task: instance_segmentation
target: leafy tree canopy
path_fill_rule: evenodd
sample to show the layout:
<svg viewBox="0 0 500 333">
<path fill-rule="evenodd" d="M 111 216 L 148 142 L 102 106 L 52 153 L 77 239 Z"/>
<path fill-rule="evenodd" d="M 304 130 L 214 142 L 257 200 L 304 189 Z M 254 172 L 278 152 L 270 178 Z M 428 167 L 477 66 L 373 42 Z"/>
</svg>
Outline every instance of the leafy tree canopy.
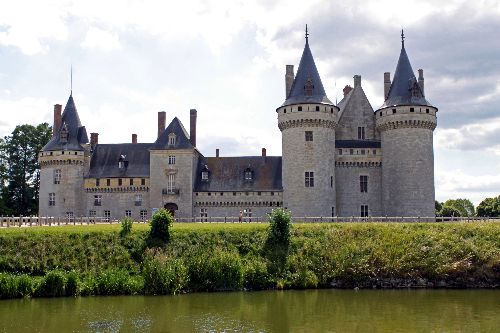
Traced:
<svg viewBox="0 0 500 333">
<path fill-rule="evenodd" d="M 477 214 L 478 216 L 487 217 L 499 217 L 500 215 L 500 196 L 497 197 L 484 199 L 478 206 L 477 209 Z"/>
<path fill-rule="evenodd" d="M 441 212 L 440 216 L 459 216 L 464 217 L 469 216 L 473 216 L 475 215 L 475 211 L 473 203 L 468 199 L 449 199 L 442 205 Z M 444 214 L 445 212 L 445 208 L 447 208 L 446 212 L 450 212 L 454 210 L 458 212 L 458 215 L 452 215 Z"/>
</svg>

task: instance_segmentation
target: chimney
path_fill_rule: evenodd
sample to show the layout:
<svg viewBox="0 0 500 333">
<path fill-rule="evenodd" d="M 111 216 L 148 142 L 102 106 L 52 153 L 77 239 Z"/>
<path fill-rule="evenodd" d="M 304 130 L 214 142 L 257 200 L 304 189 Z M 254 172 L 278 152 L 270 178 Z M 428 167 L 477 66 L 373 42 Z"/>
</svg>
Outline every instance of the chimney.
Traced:
<svg viewBox="0 0 500 333">
<path fill-rule="evenodd" d="M 262 157 L 266 157 L 266 148 L 262 148 Z"/>
<path fill-rule="evenodd" d="M 219 157 L 219 153 L 220 151 L 218 147 L 216 150 L 216 157 Z"/>
<path fill-rule="evenodd" d="M 132 134 L 132 144 L 137 144 L 137 134 Z"/>
<path fill-rule="evenodd" d="M 384 99 L 385 101 L 388 97 L 389 92 L 391 85 L 390 72 L 385 72 L 384 75 Z"/>
<path fill-rule="evenodd" d="M 158 139 L 165 129 L 166 121 L 166 113 L 165 111 L 161 111 L 159 112 L 158 113 L 158 137 L 157 135 Z"/>
<path fill-rule="evenodd" d="M 285 99 L 288 98 L 294 79 L 294 66 L 292 65 L 286 65 L 285 83 L 286 85 L 286 94 Z"/>
<path fill-rule="evenodd" d="M 61 127 L 62 119 L 61 115 L 62 105 L 58 104 L 55 104 L 54 107 L 54 115 L 53 132 L 53 136 L 55 136 L 57 132 L 60 128 Z"/>
<path fill-rule="evenodd" d="M 344 98 L 353 88 L 349 85 L 346 85 L 343 89 Z"/>
<path fill-rule="evenodd" d="M 98 144 L 98 138 L 99 134 L 97 133 L 89 133 L 91 134 L 91 138 L 90 143 L 92 148 L 93 147 Z"/>
<path fill-rule="evenodd" d="M 196 130 L 197 114 L 197 110 L 195 109 L 191 109 L 190 112 L 190 139 L 191 143 L 195 148 L 196 146 Z"/>
<path fill-rule="evenodd" d="M 361 86 L 361 76 L 359 75 L 355 75 L 354 78 L 354 88 L 358 86 Z"/>
<path fill-rule="evenodd" d="M 418 83 L 421 89 L 423 97 L 424 95 L 425 97 L 424 88 L 424 82 L 423 69 L 419 69 L 418 72 Z"/>
</svg>

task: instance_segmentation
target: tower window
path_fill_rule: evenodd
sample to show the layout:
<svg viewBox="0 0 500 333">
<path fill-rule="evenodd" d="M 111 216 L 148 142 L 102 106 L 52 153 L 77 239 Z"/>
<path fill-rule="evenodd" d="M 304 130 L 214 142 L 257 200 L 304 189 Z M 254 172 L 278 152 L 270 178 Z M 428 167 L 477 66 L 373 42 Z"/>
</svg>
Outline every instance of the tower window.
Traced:
<svg viewBox="0 0 500 333">
<path fill-rule="evenodd" d="M 306 81 L 305 85 L 304 86 L 304 92 L 306 96 L 312 96 L 313 94 L 314 86 L 311 78 L 309 77 Z"/>
<path fill-rule="evenodd" d="M 302 111 L 302 106 L 298 106 L 298 111 Z"/>
<path fill-rule="evenodd" d="M 318 106 L 316 106 L 315 110 L 318 111 L 320 111 L 320 107 Z"/>
<path fill-rule="evenodd" d="M 49 193 L 49 206 L 55 206 L 55 193 Z"/>
<path fill-rule="evenodd" d="M 330 179 L 330 185 L 332 189 L 333 187 L 333 176 L 331 176 Z"/>
<path fill-rule="evenodd" d="M 54 169 L 54 177 L 53 181 L 54 179 L 54 184 L 60 184 L 61 176 L 61 171 L 60 169 L 56 169 L 55 171 Z"/>
<path fill-rule="evenodd" d="M 305 141 L 311 141 L 312 143 L 313 139 L 313 132 L 311 131 L 305 131 Z"/>
<path fill-rule="evenodd" d="M 331 216 L 334 217 L 335 217 L 335 208 L 333 205 L 331 208 Z"/>
<path fill-rule="evenodd" d="M 170 165 L 174 165 L 176 160 L 176 157 L 172 155 L 168 157 L 168 164 Z"/>
<path fill-rule="evenodd" d="M 360 210 L 360 216 L 363 217 L 368 217 L 368 205 L 361 205 Z"/>
<path fill-rule="evenodd" d="M 414 108 L 412 106 L 410 109 L 410 112 L 414 112 Z"/>
<path fill-rule="evenodd" d="M 380 111 L 379 116 L 382 117 L 382 112 L 381 113 Z"/>
<path fill-rule="evenodd" d="M 341 155 L 342 155 L 342 149 L 338 149 L 338 154 Z"/>
<path fill-rule="evenodd" d="M 426 109 L 426 113 L 429 113 L 429 109 Z"/>
<path fill-rule="evenodd" d="M 135 197 L 135 203 L 134 201 L 135 206 L 142 206 L 142 194 L 136 194 Z"/>
<path fill-rule="evenodd" d="M 364 140 L 365 138 L 365 127 L 358 127 L 358 140 Z"/>
<path fill-rule="evenodd" d="M 169 174 L 167 180 L 167 191 L 172 194 L 175 188 L 175 174 Z"/>
<path fill-rule="evenodd" d="M 350 155 L 353 155 L 354 154 L 354 150 L 352 149 L 348 150 L 350 151 Z"/>
<path fill-rule="evenodd" d="M 360 178 L 360 192 L 365 193 L 367 192 L 368 186 L 368 176 L 364 175 L 361 175 Z"/>
<path fill-rule="evenodd" d="M 305 172 L 305 187 L 314 187 L 314 172 Z"/>
<path fill-rule="evenodd" d="M 94 195 L 94 206 L 101 206 L 102 204 L 102 195 Z"/>
<path fill-rule="evenodd" d="M 392 113 L 395 114 L 396 113 L 396 109 L 392 109 Z"/>
</svg>

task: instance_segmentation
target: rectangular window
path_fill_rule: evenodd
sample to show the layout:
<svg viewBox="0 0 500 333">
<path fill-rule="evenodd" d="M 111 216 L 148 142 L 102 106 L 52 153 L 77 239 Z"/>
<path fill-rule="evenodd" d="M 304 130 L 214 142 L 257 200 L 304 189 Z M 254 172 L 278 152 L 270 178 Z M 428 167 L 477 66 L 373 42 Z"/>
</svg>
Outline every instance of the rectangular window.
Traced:
<svg viewBox="0 0 500 333">
<path fill-rule="evenodd" d="M 96 211 L 94 210 L 89 210 L 89 217 L 95 217 L 96 215 Z"/>
<path fill-rule="evenodd" d="M 305 172 L 305 187 L 314 187 L 314 172 Z"/>
<path fill-rule="evenodd" d="M 373 155 L 376 155 L 376 150 L 375 149 L 372 151 Z"/>
<path fill-rule="evenodd" d="M 60 169 L 56 169 L 55 171 L 54 169 L 54 184 L 60 184 L 61 176 L 61 171 Z"/>
<path fill-rule="evenodd" d="M 170 134 L 172 135 L 169 135 L 169 145 L 175 145 L 176 141 L 176 138 L 174 134 Z"/>
<path fill-rule="evenodd" d="M 360 216 L 363 217 L 368 217 L 368 205 L 361 205 L 360 210 Z"/>
<path fill-rule="evenodd" d="M 334 217 L 335 217 L 335 208 L 333 205 L 331 208 L 331 216 Z"/>
<path fill-rule="evenodd" d="M 110 179 L 106 179 L 106 185 L 108 186 L 112 185 L 111 184 L 110 185 L 111 181 Z"/>
<path fill-rule="evenodd" d="M 353 155 L 354 154 L 354 150 L 352 149 L 348 150 L 350 151 L 350 155 Z"/>
<path fill-rule="evenodd" d="M 49 193 L 49 206 L 55 206 L 55 193 Z"/>
<path fill-rule="evenodd" d="M 360 192 L 364 193 L 367 192 L 368 186 L 368 176 L 364 175 L 361 175 L 360 178 Z"/>
<path fill-rule="evenodd" d="M 140 213 L 140 219 L 144 221 L 145 220 L 147 219 L 148 215 L 147 210 L 141 210 Z"/>
<path fill-rule="evenodd" d="M 145 186 L 146 185 L 146 181 L 143 177 L 141 180 L 141 186 Z"/>
<path fill-rule="evenodd" d="M 208 209 L 206 208 L 200 208 L 200 214 L 201 222 L 207 222 L 208 220 L 207 221 L 208 213 Z"/>
<path fill-rule="evenodd" d="M 74 218 L 74 213 L 70 211 L 68 212 L 66 212 L 66 216 L 68 220 L 72 221 Z"/>
<path fill-rule="evenodd" d="M 135 197 L 135 206 L 141 206 L 142 204 L 142 194 L 136 194 Z"/>
<path fill-rule="evenodd" d="M 363 127 L 358 127 L 358 139 L 360 140 L 364 140 L 365 138 L 365 128 Z"/>
<path fill-rule="evenodd" d="M 135 179 L 131 178 L 129 180 L 129 185 L 132 186 L 134 185 L 134 180 Z"/>
<path fill-rule="evenodd" d="M 243 221 L 247 222 L 251 222 L 252 218 L 252 210 L 248 208 L 243 210 L 243 216 L 244 220 Z"/>
<path fill-rule="evenodd" d="M 168 164 L 170 165 L 174 165 L 175 163 L 175 156 L 172 156 L 172 155 L 168 157 Z"/>
<path fill-rule="evenodd" d="M 175 174 L 170 174 L 168 175 L 167 184 L 167 190 L 172 193 L 175 187 Z"/>
<path fill-rule="evenodd" d="M 361 155 L 365 155 L 365 150 L 363 149 L 361 149 Z"/>
<path fill-rule="evenodd" d="M 332 189 L 333 187 L 333 176 L 331 176 L 330 179 L 330 185 Z"/>
<path fill-rule="evenodd" d="M 102 195 L 94 195 L 94 206 L 101 206 L 102 204 Z"/>
<path fill-rule="evenodd" d="M 339 155 L 342 155 L 342 149 L 339 149 L 338 152 Z"/>
<path fill-rule="evenodd" d="M 109 222 L 110 218 L 110 210 L 104 210 L 104 215 L 105 221 Z"/>
<path fill-rule="evenodd" d="M 100 179 L 96 179 L 95 181 L 96 183 L 96 187 L 99 187 L 100 185 Z"/>
<path fill-rule="evenodd" d="M 308 141 L 313 141 L 313 132 L 311 131 L 305 131 L 305 139 L 306 143 Z"/>
<path fill-rule="evenodd" d="M 298 106 L 298 111 L 302 111 L 302 106 Z"/>
<path fill-rule="evenodd" d="M 125 213 L 125 217 L 131 217 L 132 215 L 132 211 L 130 210 L 126 210 Z"/>
<path fill-rule="evenodd" d="M 208 171 L 202 171 L 201 176 L 202 176 L 202 180 L 207 181 L 208 181 L 209 178 Z"/>
<path fill-rule="evenodd" d="M 414 108 L 412 108 L 414 107 L 410 108 L 410 112 L 414 112 Z"/>
<path fill-rule="evenodd" d="M 122 178 L 118 179 L 118 186 L 122 186 L 122 179 L 120 179 Z"/>
</svg>

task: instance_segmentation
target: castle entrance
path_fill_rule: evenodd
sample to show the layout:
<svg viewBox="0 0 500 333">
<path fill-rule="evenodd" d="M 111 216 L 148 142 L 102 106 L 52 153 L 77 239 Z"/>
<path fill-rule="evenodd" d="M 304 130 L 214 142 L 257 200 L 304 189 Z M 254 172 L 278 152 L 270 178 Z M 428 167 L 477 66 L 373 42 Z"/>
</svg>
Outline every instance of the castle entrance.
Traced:
<svg viewBox="0 0 500 333">
<path fill-rule="evenodd" d="M 164 208 L 168 211 L 169 211 L 173 218 L 174 216 L 175 218 L 175 211 L 179 210 L 177 204 L 173 203 L 166 203 L 164 206 Z"/>
</svg>

